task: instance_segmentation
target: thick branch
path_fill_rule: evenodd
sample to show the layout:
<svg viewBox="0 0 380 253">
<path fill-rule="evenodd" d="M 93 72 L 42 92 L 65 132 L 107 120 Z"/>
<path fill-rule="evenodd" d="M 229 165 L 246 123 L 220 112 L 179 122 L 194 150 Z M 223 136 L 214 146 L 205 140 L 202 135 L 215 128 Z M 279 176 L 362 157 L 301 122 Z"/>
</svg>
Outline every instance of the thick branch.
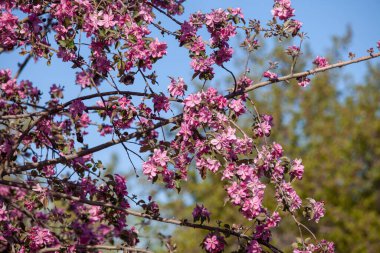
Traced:
<svg viewBox="0 0 380 253">
<path fill-rule="evenodd" d="M 171 118 L 167 120 L 164 120 L 156 124 L 152 127 L 139 130 L 131 134 L 125 135 L 121 138 L 117 140 L 113 140 L 91 148 L 83 150 L 79 152 L 69 155 L 60 157 L 55 159 L 47 160 L 39 162 L 26 163 L 25 165 L 12 168 L 6 168 L 3 172 L 1 176 L 20 173 L 34 168 L 41 168 L 45 166 L 50 165 L 61 163 L 65 164 L 77 158 L 82 157 L 86 155 L 91 154 L 110 147 L 123 142 L 139 137 L 148 132 L 168 124 L 178 121 L 182 118 L 182 114 Z"/>
<path fill-rule="evenodd" d="M 168 124 L 180 121 L 184 115 L 180 114 L 167 120 L 161 121 L 150 128 L 139 130 L 131 134 L 125 136 L 117 140 L 113 140 L 86 150 L 81 151 L 77 153 L 54 159 L 48 160 L 43 161 L 35 163 L 28 163 L 21 166 L 17 166 L 13 168 L 6 168 L 3 172 L 1 176 L 17 173 L 23 172 L 34 168 L 40 168 L 49 165 L 61 163 L 66 163 L 74 159 L 102 150 L 120 143 L 134 138 L 139 137 L 148 132 Z M 334 64 L 328 66 L 307 71 L 280 77 L 276 80 L 266 81 L 254 84 L 242 90 L 228 94 L 229 95 L 224 96 L 229 99 L 271 84 L 289 80 L 322 72 L 332 69 L 368 60 L 379 57 L 380 53 L 377 53 L 352 60 L 338 63 Z M 92 98 L 96 95 L 99 96 L 99 94 L 93 94 L 87 96 L 81 97 L 87 99 Z M 65 104 L 71 103 L 73 100 L 64 104 L 63 106 L 68 106 Z"/>
</svg>

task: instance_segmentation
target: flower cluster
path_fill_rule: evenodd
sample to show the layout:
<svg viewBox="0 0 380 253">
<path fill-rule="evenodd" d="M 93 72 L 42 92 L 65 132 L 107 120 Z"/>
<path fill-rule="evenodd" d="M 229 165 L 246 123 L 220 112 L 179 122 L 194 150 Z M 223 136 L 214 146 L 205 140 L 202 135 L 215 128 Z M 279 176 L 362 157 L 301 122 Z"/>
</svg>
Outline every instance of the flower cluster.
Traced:
<svg viewBox="0 0 380 253">
<path fill-rule="evenodd" d="M 301 78 L 297 78 L 298 84 L 299 86 L 304 87 L 308 86 L 310 83 L 310 79 L 307 77 L 299 77 Z"/>
<path fill-rule="evenodd" d="M 335 252 L 335 248 L 334 243 L 326 241 L 327 240 L 322 240 L 316 244 L 309 243 L 307 244 L 306 245 L 300 242 L 299 242 L 294 245 L 295 246 L 295 250 L 294 248 L 293 253 L 307 253 L 311 252 L 326 253 L 333 253 Z"/>
<path fill-rule="evenodd" d="M 278 17 L 281 20 L 287 20 L 292 17 L 294 16 L 294 14 L 295 10 L 291 7 L 291 1 L 289 0 L 275 0 L 275 4 L 274 7 L 271 12 L 274 17 Z"/>
<path fill-rule="evenodd" d="M 188 52 L 194 79 L 213 80 L 215 73 L 214 68 L 219 67 L 231 73 L 225 66 L 232 58 L 234 51 L 230 44 L 232 38 L 242 30 L 246 36 L 242 45 L 250 51 L 260 49 L 261 39 L 274 36 L 280 39 L 298 35 L 303 23 L 293 19 L 294 13 L 290 0 L 275 0 L 272 12 L 274 17 L 264 29 L 257 19 L 246 22 L 240 8 L 214 9 L 207 13 L 197 12 L 189 15 L 188 19 L 182 22 L 175 16 L 184 13 L 183 0 L 119 1 L 91 1 L 87 0 L 37 1 L 6 0 L 0 3 L 0 50 L 9 51 L 19 49 L 21 54 L 28 56 L 14 77 L 9 69 L 0 70 L 0 175 L 3 179 L 0 183 L 0 251 L 12 248 L 16 251 L 33 253 L 45 248 L 61 248 L 57 251 L 82 252 L 88 246 L 92 247 L 122 241 L 122 245 L 136 246 L 139 241 L 138 230 L 127 222 L 127 214 L 162 221 L 159 205 L 150 196 L 147 202 L 128 194 L 131 190 L 124 175 L 109 172 L 93 153 L 121 143 L 135 169 L 131 153 L 143 160 L 142 173 L 152 182 L 163 182 L 168 189 L 181 189 L 181 182 L 188 180 L 189 169 L 194 166 L 203 180 L 210 174 L 220 175 L 227 196 L 225 204 L 235 206 L 248 221 L 254 220 L 249 240 L 239 246 L 247 252 L 262 252 L 261 244 L 270 242 L 272 235 L 271 230 L 279 225 L 281 218 L 278 212 L 272 211 L 263 204 L 268 185 L 275 190 L 274 197 L 281 209 L 294 215 L 303 203 L 291 183 L 303 178 L 304 168 L 301 159 L 292 160 L 284 155 L 282 145 L 268 142 L 274 125 L 272 116 L 253 111 L 247 103 L 252 101 L 245 92 L 254 88 L 253 80 L 247 76 L 248 67 L 240 78 L 233 76 L 234 86 L 227 95 L 219 92 L 214 83 L 205 83 L 200 91 L 188 94 L 187 80 L 170 77 L 167 94 L 158 88 L 158 76 L 154 70 L 155 64 L 169 52 L 165 37 L 151 37 L 155 28 L 163 35 L 173 36 Z M 53 83 L 47 93 L 49 98 L 41 104 L 42 92 L 28 80 L 18 80 L 18 76 L 31 58 L 37 61 L 43 58 L 51 65 L 53 57 L 62 62 L 68 62 L 75 71 L 76 88 L 85 94 L 63 102 L 65 87 Z M 197 224 L 170 222 L 210 230 L 201 245 L 208 252 L 222 252 L 227 244 L 222 235 L 235 235 L 240 232 L 227 226 L 214 228 L 202 224 L 210 219 L 210 211 L 198 203 L 191 214 Z M 309 198 L 303 208 L 305 218 L 317 222 L 325 215 L 324 203 Z M 295 252 L 316 251 L 333 253 L 333 244 L 322 241 L 315 244 L 303 242 L 295 247 Z M 155 15 L 165 15 L 178 26 L 176 31 L 163 26 Z M 275 63 L 263 75 L 270 83 L 284 79 L 272 72 Z M 302 53 L 298 46 L 290 46 L 284 52 L 294 60 Z M 318 56 L 313 62 L 318 68 L 329 65 L 326 59 Z M 88 145 L 93 133 L 105 142 L 94 146 Z M 246 130 L 238 125 L 248 118 L 253 119 L 250 129 Z M 305 87 L 311 80 L 305 76 L 297 79 L 299 85 Z M 131 203 L 144 210 L 139 213 L 129 210 Z M 171 125 L 170 134 L 164 134 L 166 124 Z M 14 175 L 25 175 L 23 182 Z M 149 152 L 149 156 L 143 157 L 138 153 Z M 135 80 L 143 83 L 143 87 L 134 84 Z M 169 113 L 183 112 L 170 118 Z M 135 151 L 133 145 L 139 146 L 141 151 Z"/>
<path fill-rule="evenodd" d="M 317 56 L 315 60 L 313 61 L 313 65 L 314 64 L 319 68 L 328 66 L 329 63 L 328 63 L 327 59 L 323 57 Z"/>
<path fill-rule="evenodd" d="M 239 8 L 226 10 L 219 9 L 213 10 L 211 13 L 205 14 L 198 12 L 192 15 L 189 20 L 184 22 L 181 27 L 180 33 L 181 35 L 179 39 L 181 44 L 187 47 L 189 50 L 190 57 L 192 58 L 191 65 L 194 71 L 194 77 L 199 75 L 199 78 L 208 80 L 212 79 L 214 75 L 213 66 L 215 64 L 221 66 L 232 58 L 233 53 L 233 49 L 229 46 L 228 42 L 230 38 L 236 35 L 236 28 L 234 24 L 243 21 L 244 16 Z M 206 42 L 197 33 L 204 25 L 210 35 L 209 44 L 210 48 L 214 50 L 210 55 L 207 55 L 206 50 Z"/>
<path fill-rule="evenodd" d="M 267 78 L 271 81 L 274 81 L 278 79 L 278 75 L 277 74 L 272 72 L 268 70 L 269 71 L 265 71 L 263 74 L 263 77 Z"/>
</svg>

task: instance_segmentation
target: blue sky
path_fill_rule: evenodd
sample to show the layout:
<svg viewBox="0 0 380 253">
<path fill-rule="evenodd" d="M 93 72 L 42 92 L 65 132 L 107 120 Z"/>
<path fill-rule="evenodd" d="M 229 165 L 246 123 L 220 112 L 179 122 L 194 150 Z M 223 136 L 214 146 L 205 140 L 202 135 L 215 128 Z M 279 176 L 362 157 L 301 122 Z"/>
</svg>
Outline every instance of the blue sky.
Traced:
<svg viewBox="0 0 380 253">
<path fill-rule="evenodd" d="M 331 36 L 336 35 L 343 35 L 346 30 L 347 25 L 351 25 L 353 32 L 353 38 L 350 48 L 357 56 L 366 55 L 366 50 L 371 47 L 375 47 L 376 41 L 380 40 L 380 21 L 378 17 L 380 8 L 380 0 L 355 1 L 339 0 L 295 0 L 291 2 L 296 11 L 296 19 L 303 21 L 303 30 L 308 33 L 309 38 L 308 42 L 316 55 L 323 55 L 325 51 L 331 44 Z M 75 72 L 69 63 L 61 63 L 57 60 L 53 60 L 52 65 L 48 67 L 43 59 L 38 63 L 31 62 L 25 69 L 20 78 L 30 80 L 44 92 L 46 100 L 50 85 L 54 83 L 66 86 L 66 99 L 74 98 L 80 94 L 80 88 L 74 84 Z M 206 12 L 216 8 L 241 7 L 246 18 L 259 19 L 264 23 L 271 18 L 270 12 L 273 2 L 272 0 L 241 0 L 237 1 L 227 0 L 208 0 L 204 1 L 194 0 L 185 2 L 186 14 L 199 10 Z M 177 48 L 172 39 L 165 37 L 169 43 L 168 56 L 157 63 L 155 68 L 160 77 L 161 89 L 165 89 L 169 83 L 168 76 L 183 76 L 190 85 L 191 73 L 186 50 Z M 100 159 L 107 163 L 111 156 L 111 152 L 117 152 L 121 157 L 120 169 L 132 168 L 125 158 L 125 152 L 121 146 L 115 146 L 109 149 L 95 154 L 95 159 Z M 10 68 L 15 72 L 17 68 L 17 63 L 22 59 L 15 53 L 0 54 L 0 68 Z M 365 69 L 365 63 L 347 67 L 344 71 L 353 73 L 357 81 L 361 79 Z M 105 140 L 100 137 L 90 137 L 90 146 L 97 144 Z M 219 81 L 225 76 L 225 72 L 218 69 L 216 73 Z M 179 29 L 173 23 L 166 26 L 172 30 Z M 163 17 L 162 21 L 164 26 L 170 21 Z M 142 90 L 138 85 L 133 89 Z M 180 18 L 181 19 L 187 18 L 187 14 Z M 236 68 L 230 63 L 232 69 Z M 107 86 L 103 83 L 102 87 Z"/>
</svg>

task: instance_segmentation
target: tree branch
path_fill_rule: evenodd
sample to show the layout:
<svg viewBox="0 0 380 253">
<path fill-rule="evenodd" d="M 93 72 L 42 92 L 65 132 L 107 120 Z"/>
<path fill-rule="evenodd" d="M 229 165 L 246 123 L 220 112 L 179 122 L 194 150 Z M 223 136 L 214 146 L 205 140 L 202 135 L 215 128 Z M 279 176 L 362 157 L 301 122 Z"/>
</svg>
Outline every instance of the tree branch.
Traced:
<svg viewBox="0 0 380 253">
<path fill-rule="evenodd" d="M 165 125 L 179 121 L 182 119 L 183 113 L 173 117 L 166 120 L 163 120 L 156 124 L 152 127 L 140 130 L 133 133 L 125 136 L 120 139 L 107 142 L 89 149 L 83 150 L 77 153 L 54 159 L 33 163 L 27 163 L 21 166 L 17 166 L 13 168 L 5 168 L 1 175 L 2 176 L 25 171 L 35 168 L 40 168 L 49 165 L 61 163 L 66 163 L 71 160 L 99 151 L 118 144 L 125 141 L 130 140 L 137 137 L 141 137 L 145 133 L 156 129 Z M 228 99 L 230 99 L 243 94 L 271 84 L 289 80 L 322 72 L 332 69 L 341 67 L 355 63 L 368 60 L 379 57 L 380 53 L 362 57 L 349 61 L 341 62 L 324 67 L 311 70 L 307 71 L 280 77 L 276 80 L 266 81 L 257 83 L 237 92 L 233 92 L 225 96 Z M 87 96 L 81 97 L 85 99 L 89 99 L 100 95 L 98 94 L 93 94 Z M 66 106 L 74 101 L 74 99 L 62 105 Z"/>
<path fill-rule="evenodd" d="M 178 226 L 187 227 L 206 230 L 214 232 L 215 231 L 234 236 L 242 239 L 249 240 L 253 240 L 252 236 L 245 235 L 245 234 L 234 231 L 230 229 L 220 227 L 216 227 L 207 225 L 191 223 L 186 220 L 181 220 L 152 216 L 148 214 L 135 211 L 129 209 L 125 209 L 118 206 L 112 205 L 114 204 L 98 201 L 93 201 L 77 197 L 62 193 L 51 191 L 49 191 L 50 196 L 67 199 L 94 206 L 99 206 L 109 208 L 120 211 L 132 216 L 139 217 L 160 222 L 164 223 L 173 224 Z M 25 183 L 13 182 L 15 181 L 0 180 L 0 184 L 21 188 L 28 190 L 33 191 L 33 188 Z M 275 253 L 283 253 L 280 249 L 263 240 L 258 239 L 257 241 L 261 244 L 265 246 Z"/>
<path fill-rule="evenodd" d="M 297 73 L 295 74 L 290 74 L 286 76 L 280 77 L 278 79 L 274 80 L 266 81 L 257 83 L 250 86 L 242 90 L 235 92 L 233 92 L 226 96 L 226 98 L 230 98 L 252 91 L 261 87 L 263 87 L 273 83 L 276 83 L 289 80 L 294 79 L 301 77 L 304 77 L 326 71 L 331 69 L 343 67 L 352 64 L 372 59 L 376 58 L 380 56 L 380 53 L 376 53 L 378 54 L 373 54 L 355 59 L 347 61 L 340 62 L 324 67 Z"/>
</svg>

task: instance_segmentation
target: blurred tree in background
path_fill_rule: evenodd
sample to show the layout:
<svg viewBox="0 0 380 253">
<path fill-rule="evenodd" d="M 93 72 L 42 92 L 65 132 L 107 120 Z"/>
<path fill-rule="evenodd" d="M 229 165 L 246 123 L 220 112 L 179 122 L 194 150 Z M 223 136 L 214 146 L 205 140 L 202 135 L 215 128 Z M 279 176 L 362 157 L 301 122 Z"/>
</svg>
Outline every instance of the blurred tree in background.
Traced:
<svg viewBox="0 0 380 253">
<path fill-rule="evenodd" d="M 262 115 L 268 113 L 274 116 L 275 129 L 268 142 L 272 139 L 280 143 L 290 157 L 302 157 L 305 167 L 304 181 L 309 183 L 295 186 L 302 197 L 313 195 L 318 200 L 325 200 L 327 213 L 317 226 L 304 220 L 302 222 L 307 225 L 318 238 L 336 242 L 336 252 L 380 252 L 380 108 L 380 66 L 368 64 L 366 78 L 358 84 L 339 70 L 317 75 L 307 89 L 301 89 L 294 83 L 284 83 L 273 85 L 250 95 Z M 245 222 L 237 214 L 237 208 L 227 203 L 225 207 L 219 200 L 227 197 L 226 193 L 216 184 L 222 184 L 218 176 L 210 175 L 205 182 L 198 184 L 202 180 L 196 172 L 188 182 L 182 186 L 182 194 L 186 197 L 165 203 L 173 216 L 191 218 L 191 212 L 196 203 L 203 203 L 211 212 L 211 222 L 214 226 L 219 221 L 229 223 L 242 224 L 249 230 L 250 224 Z M 199 252 L 198 244 L 205 235 L 201 231 L 188 229 L 184 230 L 178 229 L 174 234 L 174 240 L 178 248 L 178 252 Z M 279 230 L 275 232 L 276 244 L 285 249 L 299 233 L 296 223 L 290 218 L 282 223 Z M 339 60 L 350 41 L 351 32 L 349 28 L 343 37 L 334 37 L 332 46 L 328 53 L 331 63 Z M 281 66 L 289 66 L 292 60 L 277 47 L 267 53 L 272 56 L 276 55 L 280 68 L 278 72 L 282 75 L 288 74 L 289 70 L 281 69 Z M 306 48 L 302 61 L 298 62 L 295 71 L 305 68 L 305 62 L 312 62 L 312 53 Z M 261 74 L 266 66 L 260 66 L 258 59 L 266 59 L 261 55 L 250 58 L 256 71 Z M 239 248 L 227 240 L 229 245 L 225 252 L 231 252 Z M 246 130 L 250 133 L 250 126 L 246 125 Z M 305 238 L 311 235 L 304 233 Z M 272 210 L 277 207 L 273 203 Z"/>
</svg>

